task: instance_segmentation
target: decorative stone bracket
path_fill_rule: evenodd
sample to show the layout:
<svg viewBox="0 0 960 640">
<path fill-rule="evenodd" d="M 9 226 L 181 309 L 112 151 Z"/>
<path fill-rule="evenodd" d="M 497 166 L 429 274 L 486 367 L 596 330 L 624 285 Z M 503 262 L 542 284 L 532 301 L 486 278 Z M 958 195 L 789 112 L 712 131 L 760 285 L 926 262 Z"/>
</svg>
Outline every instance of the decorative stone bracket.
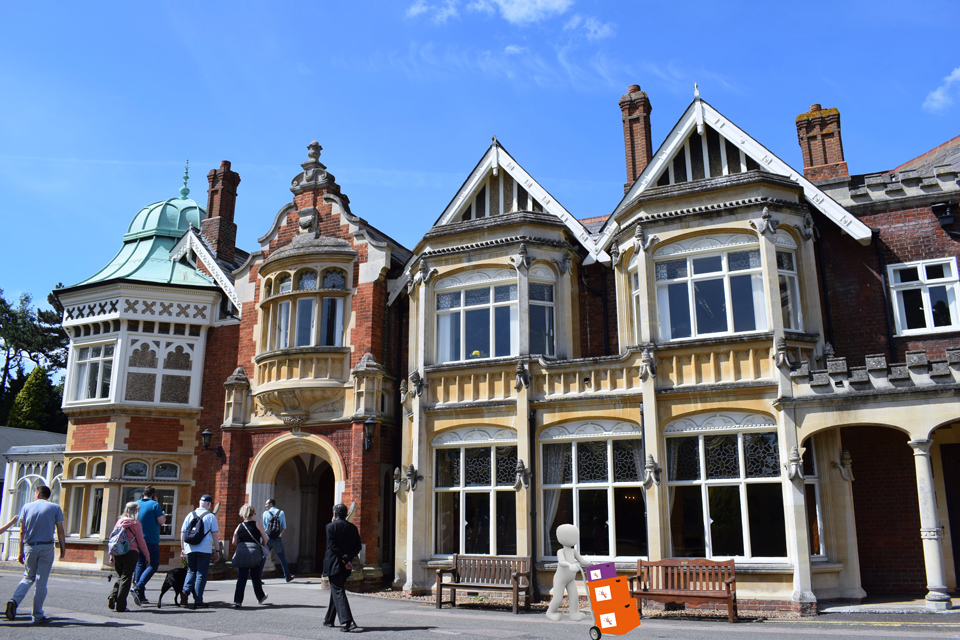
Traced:
<svg viewBox="0 0 960 640">
<path fill-rule="evenodd" d="M 787 473 L 788 478 L 792 481 L 798 479 L 802 481 L 804 480 L 803 466 L 802 461 L 802 455 L 797 446 L 793 446 L 790 452 L 788 462 L 783 465 Z"/>
<path fill-rule="evenodd" d="M 518 460 L 516 470 L 516 481 L 514 485 L 515 491 L 519 492 L 521 488 L 525 488 L 529 486 L 529 472 L 526 468 L 522 460 Z"/>
<path fill-rule="evenodd" d="M 414 388 L 413 392 L 416 397 L 422 396 L 422 394 L 427 384 L 421 377 L 418 371 L 414 370 L 410 375 L 409 378 Z"/>
<path fill-rule="evenodd" d="M 645 381 L 649 378 L 656 378 L 656 366 L 653 348 L 646 347 L 641 350 L 641 359 L 639 367 L 639 374 L 642 380 Z"/>
<path fill-rule="evenodd" d="M 634 245 L 635 251 L 642 252 L 647 252 L 653 244 L 659 241 L 659 237 L 657 235 L 653 235 L 647 238 L 641 224 L 638 222 L 635 228 Z"/>
<path fill-rule="evenodd" d="M 764 207 L 759 221 L 750 220 L 750 225 L 756 229 L 762 235 L 766 234 L 775 235 L 780 222 L 779 220 L 773 218 L 767 207 Z"/>
<path fill-rule="evenodd" d="M 643 482 L 643 487 L 648 490 L 655 484 L 659 487 L 660 483 L 661 470 L 655 461 L 652 455 L 648 455 L 645 467 L 645 472 Z"/>
<path fill-rule="evenodd" d="M 512 265 L 518 272 L 521 271 L 525 272 L 532 265 L 532 257 L 529 256 L 525 243 L 521 243 L 518 252 L 517 256 L 510 256 L 509 259 Z"/>
<path fill-rule="evenodd" d="M 841 456 L 841 462 L 832 461 L 831 464 L 834 468 L 838 470 L 843 479 L 849 482 L 853 481 L 851 466 L 852 464 L 852 458 L 848 450 L 844 449 Z"/>
<path fill-rule="evenodd" d="M 401 475 L 401 471 L 399 467 L 395 468 L 394 475 L 394 494 L 398 493 L 402 490 L 409 492 L 415 490 L 418 482 L 424 479 L 423 476 L 418 474 L 416 469 L 412 463 L 407 466 L 405 477 Z"/>
<path fill-rule="evenodd" d="M 413 291 L 418 286 L 421 284 L 428 284 L 439 272 L 436 268 L 431 269 L 425 260 L 421 258 L 417 272 L 412 276 L 414 277 L 408 279 L 407 285 L 408 293 Z"/>
<path fill-rule="evenodd" d="M 528 372 L 522 362 L 518 362 L 516 370 L 516 378 L 515 391 L 520 391 L 521 387 L 525 389 L 529 387 L 530 381 Z"/>
</svg>

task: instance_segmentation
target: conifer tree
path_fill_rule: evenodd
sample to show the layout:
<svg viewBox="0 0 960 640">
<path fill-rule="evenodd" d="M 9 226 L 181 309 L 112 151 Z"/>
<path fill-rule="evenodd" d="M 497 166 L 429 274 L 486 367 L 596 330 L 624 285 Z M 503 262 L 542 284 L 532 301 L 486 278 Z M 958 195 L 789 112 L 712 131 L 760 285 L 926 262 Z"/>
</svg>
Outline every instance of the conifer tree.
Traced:
<svg viewBox="0 0 960 640">
<path fill-rule="evenodd" d="M 46 369 L 42 367 L 36 367 L 27 379 L 22 390 L 18 394 L 15 399 L 6 426 L 25 429 L 45 430 L 51 420 L 50 407 L 53 403 L 53 388 Z"/>
</svg>

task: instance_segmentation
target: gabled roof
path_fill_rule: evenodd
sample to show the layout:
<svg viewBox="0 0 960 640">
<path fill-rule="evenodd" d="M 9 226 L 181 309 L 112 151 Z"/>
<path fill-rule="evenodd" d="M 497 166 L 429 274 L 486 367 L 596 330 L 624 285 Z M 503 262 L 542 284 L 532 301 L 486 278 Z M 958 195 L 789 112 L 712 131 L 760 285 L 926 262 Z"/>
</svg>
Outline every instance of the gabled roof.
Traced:
<svg viewBox="0 0 960 640">
<path fill-rule="evenodd" d="M 231 271 L 223 268 L 223 261 L 218 260 L 215 254 L 204 238 L 199 230 L 191 226 L 175 245 L 169 250 L 169 262 L 178 263 L 190 250 L 199 257 L 212 276 L 214 280 L 238 311 L 238 315 L 242 314 L 242 304 L 239 300 L 234 284 L 234 277 Z M 243 252 L 241 257 L 246 258 L 247 254 Z"/>
<path fill-rule="evenodd" d="M 648 189 L 654 187 L 657 179 L 673 160 L 693 131 L 703 133 L 705 124 L 715 130 L 722 137 L 759 165 L 761 170 L 784 176 L 801 186 L 807 201 L 860 243 L 869 244 L 872 234 L 871 230 L 803 176 L 721 114 L 708 103 L 697 96 L 691 103 L 643 171 L 618 205 L 604 226 L 598 239 L 596 249 L 598 253 L 607 247 L 619 228 L 616 218 L 622 212 L 630 207 L 634 200 Z"/>
<path fill-rule="evenodd" d="M 906 162 L 895 169 L 891 173 L 896 173 L 906 170 L 917 170 L 918 176 L 922 177 L 934 175 L 934 166 L 949 165 L 956 171 L 960 171 L 960 135 Z"/>
<path fill-rule="evenodd" d="M 542 206 L 543 211 L 556 217 L 566 226 L 588 252 L 594 253 L 595 247 L 590 230 L 579 220 L 572 215 L 515 160 L 495 138 L 491 144 L 434 224 L 432 228 L 443 226 L 457 222 L 457 218 L 470 204 L 470 200 L 488 174 L 498 175 L 501 170 L 511 176 L 515 182 L 526 190 L 530 197 Z M 393 302 L 404 286 L 408 277 L 412 276 L 411 268 L 420 255 L 414 252 L 404 266 L 404 275 L 395 282 L 390 292 L 389 303 Z"/>
</svg>

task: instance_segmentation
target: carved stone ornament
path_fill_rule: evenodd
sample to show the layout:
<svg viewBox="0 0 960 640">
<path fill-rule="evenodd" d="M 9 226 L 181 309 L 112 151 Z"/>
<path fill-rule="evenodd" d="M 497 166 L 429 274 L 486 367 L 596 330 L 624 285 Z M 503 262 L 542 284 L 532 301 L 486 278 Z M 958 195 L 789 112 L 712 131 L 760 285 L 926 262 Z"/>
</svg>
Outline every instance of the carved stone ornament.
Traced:
<svg viewBox="0 0 960 640">
<path fill-rule="evenodd" d="M 642 380 L 645 381 L 649 378 L 656 376 L 656 364 L 653 349 L 646 347 L 642 349 L 641 354 L 639 370 L 639 374 Z"/>
<path fill-rule="evenodd" d="M 560 274 L 565 274 L 569 268 L 571 258 L 569 253 L 564 253 L 562 260 L 552 260 L 557 267 Z"/>
<path fill-rule="evenodd" d="M 233 373 L 227 378 L 224 384 L 225 388 L 238 390 L 239 389 L 249 389 L 249 381 L 244 371 L 243 367 L 237 367 Z"/>
<path fill-rule="evenodd" d="M 523 460 L 518 459 L 516 470 L 516 481 L 514 485 L 515 491 L 519 492 L 521 488 L 525 488 L 529 486 L 529 473 L 524 464 Z"/>
<path fill-rule="evenodd" d="M 408 292 L 412 292 L 413 289 L 421 284 L 425 284 L 429 283 L 431 279 L 439 273 L 437 269 L 430 269 L 425 259 L 421 259 L 416 274 L 407 282 Z"/>
<path fill-rule="evenodd" d="M 638 222 L 635 228 L 634 243 L 634 247 L 635 251 L 642 252 L 648 251 L 653 244 L 659 240 L 658 236 L 654 235 L 649 238 L 646 238 L 642 225 Z"/>
<path fill-rule="evenodd" d="M 407 482 L 405 478 L 403 478 L 400 468 L 396 466 L 393 476 L 393 490 L 395 494 L 399 493 L 401 489 L 405 486 Z"/>
<path fill-rule="evenodd" d="M 381 374 L 386 372 L 385 367 L 377 362 L 372 354 L 367 352 L 360 359 L 352 371 L 352 373 L 355 377 L 359 375 L 370 374 Z"/>
<path fill-rule="evenodd" d="M 750 225 L 757 229 L 760 234 L 762 235 L 766 234 L 775 235 L 778 227 L 780 223 L 779 220 L 773 218 L 767 207 L 764 207 L 759 222 L 750 220 Z"/>
<path fill-rule="evenodd" d="M 660 480 L 661 470 L 659 466 L 655 461 L 652 455 L 648 455 L 646 460 L 644 477 L 643 482 L 643 487 L 649 490 L 655 483 L 658 487 L 660 484 Z"/>
<path fill-rule="evenodd" d="M 615 267 L 619 265 L 622 255 L 620 251 L 619 246 L 615 241 L 611 246 L 610 252 L 611 260 L 611 265 Z"/>
<path fill-rule="evenodd" d="M 406 479 L 407 485 L 406 489 L 408 492 L 416 490 L 417 483 L 425 478 L 421 475 L 419 475 L 415 467 L 412 463 L 408 465 L 406 472 Z"/>
<path fill-rule="evenodd" d="M 830 342 L 826 342 L 824 346 L 823 355 L 824 358 L 831 358 L 835 357 L 835 352 L 834 348 Z"/>
<path fill-rule="evenodd" d="M 314 207 L 308 207 L 297 211 L 299 217 L 298 224 L 300 234 L 316 233 L 315 232 L 319 218 L 319 211 Z"/>
<path fill-rule="evenodd" d="M 530 383 L 528 373 L 522 362 L 518 362 L 516 369 L 516 379 L 515 390 L 518 391 L 522 388 L 528 388 Z"/>
<path fill-rule="evenodd" d="M 280 417 L 286 427 L 290 428 L 294 432 L 299 432 L 307 417 L 307 412 L 285 412 L 280 414 Z"/>
<path fill-rule="evenodd" d="M 790 361 L 785 338 L 781 336 L 777 338 L 775 342 L 774 361 L 777 368 L 792 367 L 792 365 Z"/>
<path fill-rule="evenodd" d="M 834 468 L 838 470 L 843 479 L 851 483 L 853 479 L 851 468 L 852 462 L 852 458 L 848 450 L 844 449 L 841 456 L 841 462 L 832 461 L 831 464 Z"/>
<path fill-rule="evenodd" d="M 788 478 L 792 481 L 797 479 L 804 480 L 802 457 L 797 446 L 792 446 L 789 456 L 788 462 L 784 464 L 784 467 L 787 471 Z"/>
<path fill-rule="evenodd" d="M 409 394 L 408 391 L 408 387 L 407 378 L 400 379 L 399 385 L 400 403 L 403 404 L 406 400 Z"/>
<path fill-rule="evenodd" d="M 309 160 L 301 165 L 303 172 L 297 175 L 292 181 L 291 186 L 291 190 L 294 194 L 298 194 L 308 190 L 323 187 L 333 183 L 335 180 L 334 176 L 326 171 L 326 166 L 319 162 L 320 153 L 322 148 L 317 141 L 312 141 L 308 147 L 308 154 Z"/>
<path fill-rule="evenodd" d="M 414 389 L 414 393 L 417 397 L 421 396 L 426 385 L 425 381 L 421 377 L 418 371 L 414 370 L 409 377 L 410 381 L 413 385 Z"/>
<path fill-rule="evenodd" d="M 805 216 L 803 225 L 802 229 L 802 233 L 803 237 L 807 240 L 812 240 L 814 233 L 814 222 L 812 216 L 808 211 Z"/>
<path fill-rule="evenodd" d="M 528 256 L 528 252 L 524 243 L 521 243 L 518 251 L 518 255 L 509 257 L 509 259 L 514 268 L 519 271 L 528 269 L 532 262 L 532 258 Z"/>
<path fill-rule="evenodd" d="M 345 402 L 345 391 L 341 388 L 307 387 L 292 389 L 260 392 L 255 395 L 256 407 L 256 415 L 260 416 L 271 415 L 278 416 L 282 421 L 285 414 L 293 415 L 299 413 L 327 418 L 342 414 Z"/>
</svg>

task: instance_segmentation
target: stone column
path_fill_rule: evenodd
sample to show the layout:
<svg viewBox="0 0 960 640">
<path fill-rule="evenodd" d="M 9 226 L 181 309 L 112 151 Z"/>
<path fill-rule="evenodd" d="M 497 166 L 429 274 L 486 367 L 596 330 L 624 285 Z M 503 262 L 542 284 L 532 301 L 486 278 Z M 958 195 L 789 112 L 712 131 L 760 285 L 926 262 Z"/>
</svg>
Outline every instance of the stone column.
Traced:
<svg viewBox="0 0 960 640">
<path fill-rule="evenodd" d="M 928 439 L 913 440 L 908 443 L 914 450 L 921 525 L 920 533 L 923 545 L 928 591 L 926 599 L 928 609 L 943 610 L 951 608 L 951 599 L 947 592 L 946 583 L 943 566 L 943 554 L 940 541 L 942 534 L 940 530 L 930 451 L 933 441 Z"/>
</svg>

